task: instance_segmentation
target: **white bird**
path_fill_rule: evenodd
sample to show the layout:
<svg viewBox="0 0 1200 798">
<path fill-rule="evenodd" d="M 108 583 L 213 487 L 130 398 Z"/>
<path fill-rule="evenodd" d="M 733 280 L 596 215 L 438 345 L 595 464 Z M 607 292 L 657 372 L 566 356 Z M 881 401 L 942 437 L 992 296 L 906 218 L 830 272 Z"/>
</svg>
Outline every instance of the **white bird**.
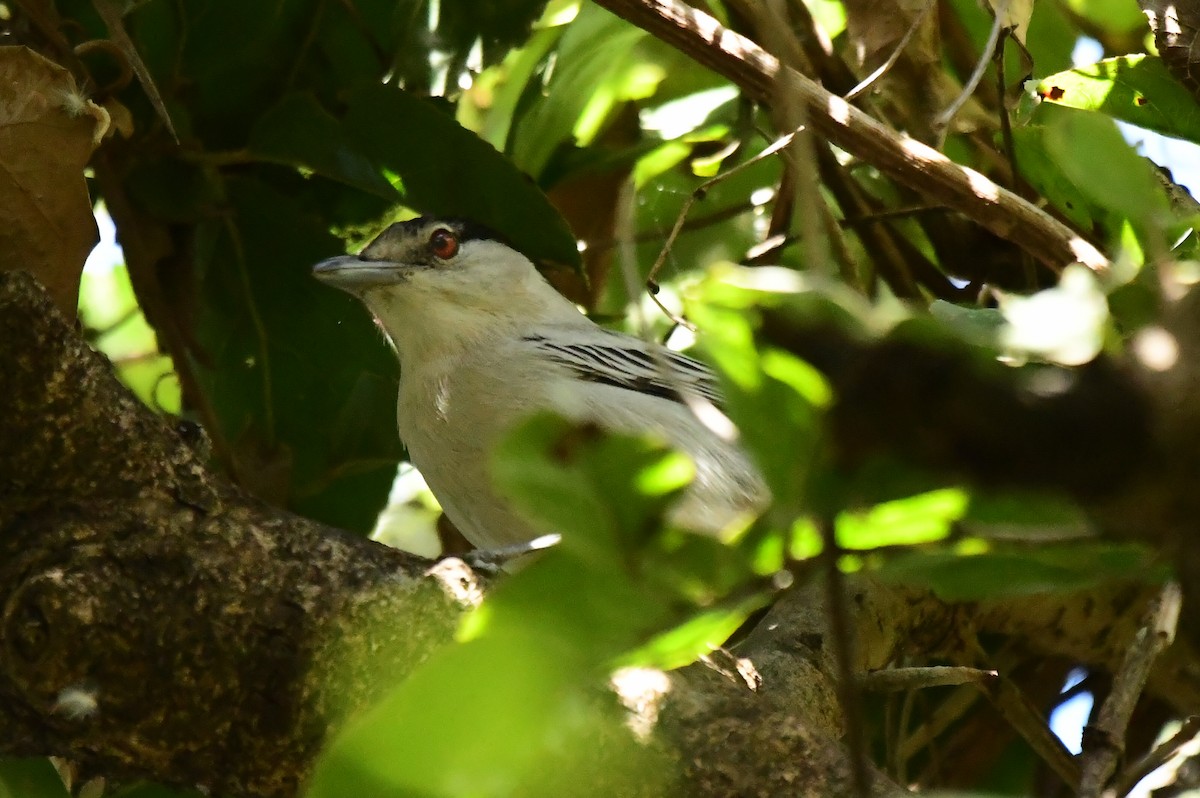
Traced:
<svg viewBox="0 0 1200 798">
<path fill-rule="evenodd" d="M 496 490 L 488 470 L 492 449 L 519 421 L 542 410 L 624 434 L 655 434 L 690 455 L 696 463 L 696 479 L 671 512 L 673 521 L 686 528 L 713 535 L 744 514 L 761 508 L 768 496 L 764 482 L 743 451 L 700 423 L 684 397 L 719 402 L 715 377 L 703 364 L 665 348 L 597 326 L 551 286 L 528 259 L 488 229 L 465 220 L 420 218 L 391 225 L 357 255 L 332 258 L 315 266 L 314 276 L 361 299 L 390 338 L 400 363 L 398 430 L 410 457 L 457 528 L 477 547 L 488 549 L 528 542 L 553 530 L 541 529 Z"/>
</svg>

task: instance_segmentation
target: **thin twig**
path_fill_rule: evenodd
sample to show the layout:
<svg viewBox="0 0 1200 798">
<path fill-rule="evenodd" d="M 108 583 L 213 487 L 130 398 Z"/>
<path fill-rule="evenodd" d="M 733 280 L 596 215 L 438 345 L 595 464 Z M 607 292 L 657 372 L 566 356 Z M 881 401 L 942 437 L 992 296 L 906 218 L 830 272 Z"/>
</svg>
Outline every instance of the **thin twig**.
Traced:
<svg viewBox="0 0 1200 798">
<path fill-rule="evenodd" d="M 932 9 L 937 5 L 937 0 L 928 0 L 926 4 L 918 13 L 886 61 L 852 89 L 844 95 L 843 99 L 850 101 L 854 100 L 890 71 L 896 63 L 903 52 Z"/>
<path fill-rule="evenodd" d="M 1021 181 L 1010 116 L 1008 112 L 1006 74 L 1004 59 L 1005 48 L 1004 43 L 1008 35 L 1007 29 L 1001 33 L 1000 40 L 994 55 L 996 63 L 997 94 L 999 98 L 998 111 L 1001 135 L 1005 154 L 1010 170 L 1010 181 L 1009 188 L 1018 193 Z"/>
<path fill-rule="evenodd" d="M 123 8 L 118 6 L 113 0 L 92 0 L 93 7 L 106 25 L 110 37 L 124 54 L 132 70 L 142 87 L 151 105 L 176 144 L 180 142 L 168 111 L 161 95 L 149 71 L 124 27 L 123 16 Z"/>
<path fill-rule="evenodd" d="M 736 217 L 754 210 L 758 205 L 749 201 L 741 202 L 719 209 L 707 214 L 690 218 L 683 225 L 680 232 L 689 232 L 701 229 Z M 635 244 L 642 244 L 657 241 L 664 241 L 668 233 L 659 228 L 634 233 L 631 240 Z M 588 243 L 588 251 L 602 251 L 613 248 L 619 244 L 616 238 L 605 238 Z"/>
<path fill-rule="evenodd" d="M 1145 778 L 1165 765 L 1200 734 L 1200 715 L 1192 715 L 1185 719 L 1178 732 L 1167 740 L 1124 769 L 1113 781 L 1112 792 L 1119 798 L 1124 798 Z"/>
<path fill-rule="evenodd" d="M 981 80 L 1000 40 L 1000 35 L 1003 24 L 1003 17 L 1007 12 L 1008 0 L 999 0 L 994 12 L 994 19 L 983 52 L 977 62 L 971 75 L 960 93 L 943 112 L 932 121 L 932 128 L 938 132 L 939 139 L 943 140 L 952 120 L 969 98 L 973 95 Z"/>
<path fill-rule="evenodd" d="M 999 123 L 1005 156 L 1010 172 L 1009 188 L 1020 196 L 1022 182 L 1015 142 L 1008 110 L 1006 76 L 1004 55 L 1005 51 L 1005 41 L 1010 34 L 1010 30 L 1006 29 L 1001 32 L 1000 40 L 995 52 Z M 1037 282 L 1036 267 L 1028 253 L 1022 253 L 1021 262 L 1027 288 L 1032 291 L 1036 288 Z"/>
<path fill-rule="evenodd" d="M 655 296 L 660 289 L 656 279 L 658 274 L 665 262 L 676 239 L 683 228 L 687 216 L 693 204 L 703 199 L 710 188 L 737 173 L 780 151 L 790 143 L 796 134 L 796 130 L 782 136 L 751 158 L 705 181 L 692 192 L 684 203 L 675 222 L 646 279 L 646 285 L 651 295 Z"/>
<path fill-rule="evenodd" d="M 925 720 L 903 739 L 897 753 L 899 762 L 907 766 L 907 762 L 921 750 L 932 743 L 941 733 L 960 720 L 980 701 L 981 696 L 978 690 L 965 686 L 955 691 L 926 716 Z"/>
<path fill-rule="evenodd" d="M 933 212 L 946 213 L 947 207 L 940 205 L 916 205 L 875 211 L 857 216 L 844 218 L 840 221 L 841 227 L 852 228 L 862 225 L 880 222 L 892 219 L 902 219 Z"/>
<path fill-rule="evenodd" d="M 1069 787 L 1074 788 L 1080 781 L 1079 767 L 1072 755 L 1065 747 L 1062 742 L 1051 730 L 1038 708 L 1033 705 L 1017 685 L 1010 678 L 1000 677 L 992 682 L 976 684 L 989 699 L 993 706 L 1030 746 L 1034 751 Z"/>
<path fill-rule="evenodd" d="M 868 672 L 859 680 L 864 689 L 873 691 L 888 692 L 944 686 L 954 686 L 987 682 L 998 677 L 998 671 L 962 666 L 931 666 L 895 668 Z"/>
<path fill-rule="evenodd" d="M 1127 650 L 1124 659 L 1114 676 L 1111 690 L 1100 709 L 1096 723 L 1084 727 L 1081 758 L 1082 770 L 1079 793 L 1080 798 L 1099 798 L 1124 752 L 1124 742 L 1129 721 L 1141 695 L 1152 666 L 1160 653 L 1173 642 L 1182 600 L 1180 585 L 1174 582 L 1166 584 L 1147 610 L 1144 621 Z"/>
</svg>

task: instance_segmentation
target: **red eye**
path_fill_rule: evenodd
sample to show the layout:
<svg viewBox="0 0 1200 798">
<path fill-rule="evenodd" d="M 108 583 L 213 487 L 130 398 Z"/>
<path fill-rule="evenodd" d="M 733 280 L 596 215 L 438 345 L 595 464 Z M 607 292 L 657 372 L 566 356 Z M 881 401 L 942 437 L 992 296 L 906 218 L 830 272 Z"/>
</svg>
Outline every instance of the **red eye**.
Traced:
<svg viewBox="0 0 1200 798">
<path fill-rule="evenodd" d="M 429 242 L 430 249 L 435 256 L 440 259 L 447 260 L 454 257 L 458 253 L 459 247 L 459 242 L 455 234 L 450 230 L 443 228 L 439 228 L 430 235 Z"/>
</svg>

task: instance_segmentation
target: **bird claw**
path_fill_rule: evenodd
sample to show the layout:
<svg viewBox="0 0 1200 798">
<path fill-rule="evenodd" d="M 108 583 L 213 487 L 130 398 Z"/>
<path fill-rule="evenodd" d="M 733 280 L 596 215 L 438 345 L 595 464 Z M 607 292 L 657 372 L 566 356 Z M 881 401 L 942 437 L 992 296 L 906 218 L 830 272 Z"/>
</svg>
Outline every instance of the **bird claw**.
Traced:
<svg viewBox="0 0 1200 798">
<path fill-rule="evenodd" d="M 495 575 L 500 573 L 516 560 L 534 552 L 554 546 L 562 539 L 560 534 L 547 534 L 526 542 L 502 547 L 474 550 L 461 556 L 462 560 L 475 571 Z"/>
</svg>

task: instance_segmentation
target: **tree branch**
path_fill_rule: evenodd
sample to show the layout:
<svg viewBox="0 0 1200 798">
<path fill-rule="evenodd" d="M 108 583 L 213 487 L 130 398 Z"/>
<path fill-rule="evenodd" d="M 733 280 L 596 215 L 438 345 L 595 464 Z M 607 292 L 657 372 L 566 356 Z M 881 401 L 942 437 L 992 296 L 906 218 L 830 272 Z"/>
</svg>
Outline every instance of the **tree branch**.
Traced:
<svg viewBox="0 0 1200 798">
<path fill-rule="evenodd" d="M 28 274 L 0 275 L 0 417 L 5 418 L 0 457 L 0 752 L 17 755 L 57 755 L 74 761 L 81 782 L 96 774 L 120 781 L 148 779 L 230 795 L 291 796 L 302 782 L 329 729 L 449 639 L 461 605 L 435 581 L 422 578 L 428 562 L 276 510 L 209 476 L 182 437 L 140 404 L 116 381 L 107 362 L 75 337 Z"/>
<path fill-rule="evenodd" d="M 1109 262 L 1090 242 L 1040 209 L 973 170 L 954 163 L 940 153 L 913 139 L 904 137 L 824 89 L 819 84 L 781 63 L 756 43 L 722 26 L 712 17 L 677 0 L 595 0 L 598 4 L 687 54 L 701 64 L 729 79 L 755 100 L 773 106 L 783 94 L 803 105 L 812 128 L 841 148 L 936 202 L 957 210 L 995 234 L 1012 242 L 1052 268 L 1058 269 L 1077 261 L 1100 273 L 1108 272 Z"/>
</svg>

